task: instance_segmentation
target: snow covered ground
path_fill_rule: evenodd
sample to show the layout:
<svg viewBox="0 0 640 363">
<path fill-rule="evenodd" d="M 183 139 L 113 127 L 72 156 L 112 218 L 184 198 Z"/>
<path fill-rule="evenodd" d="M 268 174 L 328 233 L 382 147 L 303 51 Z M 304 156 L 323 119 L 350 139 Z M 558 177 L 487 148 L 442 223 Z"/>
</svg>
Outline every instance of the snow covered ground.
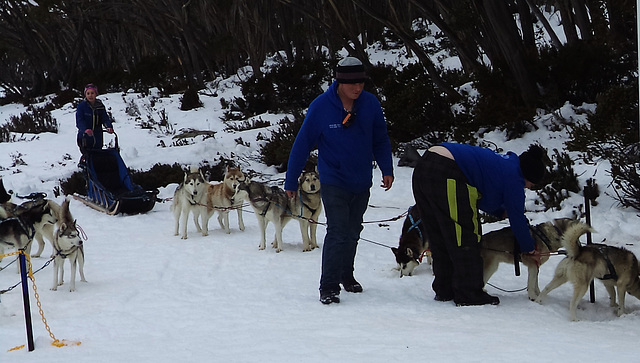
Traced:
<svg viewBox="0 0 640 363">
<path fill-rule="evenodd" d="M 87 236 L 85 243 L 87 283 L 77 282 L 77 291 L 69 293 L 67 283 L 57 291 L 51 291 L 52 265 L 35 275 L 42 309 L 55 338 L 82 343 L 78 346 L 55 347 L 40 317 L 33 292 L 30 299 L 36 350 L 8 350 L 26 342 L 21 292 L 18 288 L 0 296 L 0 362 L 204 362 L 379 362 L 402 361 L 462 362 L 517 362 L 597 361 L 638 362 L 640 334 L 640 300 L 627 298 L 627 315 L 616 317 L 601 283 L 596 283 L 596 304 L 591 304 L 585 296 L 579 306 L 579 322 L 569 322 L 568 306 L 573 287 L 566 285 L 552 292 L 543 305 L 528 301 L 526 291 L 508 292 L 526 287 L 526 270 L 517 278 L 512 265 L 502 265 L 486 289 L 501 298 L 500 306 L 460 307 L 433 300 L 431 268 L 425 264 L 418 267 L 412 277 L 400 278 L 389 246 L 397 246 L 403 220 L 365 224 L 356 262 L 356 276 L 366 290 L 361 294 L 341 293 L 341 303 L 324 306 L 318 300 L 321 250 L 302 253 L 302 240 L 295 221 L 284 227 L 284 251 L 258 250 L 258 226 L 248 207 L 244 216 L 246 231 L 238 231 L 235 215 L 231 214 L 231 234 L 222 233 L 215 220 L 210 221 L 210 236 L 199 235 L 190 221 L 187 241 L 174 236 L 170 202 L 158 203 L 150 213 L 132 216 L 103 214 L 73 200 L 70 209 Z M 160 97 L 153 90 L 146 96 L 131 92 L 99 95 L 114 117 L 123 159 L 131 169 L 145 170 L 158 163 L 215 164 L 222 156 L 236 161 L 244 169 L 258 172 L 266 182 L 282 182 L 284 175 L 259 163 L 257 134 L 266 130 L 225 131 L 220 100 L 240 96 L 240 89 L 229 82 L 220 82 L 216 97 L 211 91 L 200 95 L 205 107 L 187 112 L 179 111 L 179 96 Z M 58 134 L 25 135 L 22 141 L 0 144 L 0 173 L 7 188 L 21 195 L 44 190 L 52 199 L 54 187 L 77 170 L 78 151 L 75 142 L 74 108 L 70 104 L 52 113 L 60 124 Z M 582 184 L 594 177 L 603 192 L 591 213 L 595 229 L 594 240 L 625 247 L 639 255 L 638 211 L 621 208 L 611 197 L 607 164 L 575 165 Z M 386 192 L 381 189 L 379 170 L 374 171 L 374 185 L 365 221 L 391 220 L 414 204 L 410 184 L 412 168 L 396 167 L 394 188 Z M 502 132 L 485 135 L 503 149 L 520 153 L 536 140 L 550 150 L 563 148 L 567 130 L 550 131 L 551 116 L 541 116 L 537 121 L 541 131 L 507 142 Z M 176 133 L 183 128 L 217 131 L 215 138 L 195 139 L 191 145 L 175 146 L 167 128 L 141 129 L 140 121 L 160 120 L 163 111 Z M 540 212 L 533 192 L 528 192 L 528 216 L 532 224 L 574 215 L 583 203 L 582 195 L 572 195 L 559 211 Z M 19 281 L 14 264 L 0 273 L 0 290 Z M 540 269 L 540 286 L 546 285 L 561 257 L 554 257 Z M 0 123 L 25 111 L 22 105 L 0 106 Z M 567 105 L 559 112 L 566 118 L 582 119 L 584 115 Z M 283 115 L 266 114 L 259 116 L 275 128 Z M 52 249 L 48 244 L 42 257 L 33 259 L 35 269 L 43 265 Z M 160 197 L 171 198 L 177 184 L 162 187 Z M 485 232 L 505 226 L 506 221 L 485 226 Z M 322 241 L 326 230 L 320 225 L 317 240 Z M 240 136 L 249 146 L 235 143 Z M 6 258 L 0 264 L 3 268 L 12 259 Z"/>
</svg>

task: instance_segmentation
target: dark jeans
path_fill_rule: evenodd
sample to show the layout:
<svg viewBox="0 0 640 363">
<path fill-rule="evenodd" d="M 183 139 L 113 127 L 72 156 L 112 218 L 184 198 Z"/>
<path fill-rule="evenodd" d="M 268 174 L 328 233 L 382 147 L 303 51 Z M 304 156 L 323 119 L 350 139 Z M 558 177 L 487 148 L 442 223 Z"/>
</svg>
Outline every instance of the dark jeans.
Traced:
<svg viewBox="0 0 640 363">
<path fill-rule="evenodd" d="M 320 281 L 320 291 L 340 291 L 340 282 L 353 278 L 354 264 L 358 241 L 362 230 L 363 216 L 367 208 L 370 194 L 369 190 L 361 193 L 353 193 L 336 186 L 321 184 L 321 191 L 325 214 L 327 221 L 327 228 L 322 251 L 322 273 Z"/>
</svg>

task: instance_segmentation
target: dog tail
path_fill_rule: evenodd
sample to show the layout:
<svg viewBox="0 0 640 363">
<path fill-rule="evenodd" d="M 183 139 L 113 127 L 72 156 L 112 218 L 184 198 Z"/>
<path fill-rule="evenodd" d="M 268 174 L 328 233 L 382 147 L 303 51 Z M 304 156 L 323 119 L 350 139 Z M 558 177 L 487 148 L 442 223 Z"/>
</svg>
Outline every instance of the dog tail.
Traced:
<svg viewBox="0 0 640 363">
<path fill-rule="evenodd" d="M 564 233 L 562 237 L 562 244 L 566 250 L 567 256 L 572 258 L 578 255 L 581 246 L 579 242 L 579 237 L 588 232 L 596 232 L 591 226 L 583 223 L 578 223 L 569 227 Z"/>
</svg>

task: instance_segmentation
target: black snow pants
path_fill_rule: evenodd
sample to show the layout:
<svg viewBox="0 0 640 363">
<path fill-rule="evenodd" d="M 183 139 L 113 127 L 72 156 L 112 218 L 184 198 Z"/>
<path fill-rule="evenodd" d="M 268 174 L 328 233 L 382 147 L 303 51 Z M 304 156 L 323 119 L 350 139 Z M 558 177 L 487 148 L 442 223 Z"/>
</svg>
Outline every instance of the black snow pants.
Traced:
<svg viewBox="0 0 640 363">
<path fill-rule="evenodd" d="M 481 227 L 477 207 L 478 201 L 481 197 L 476 188 L 470 185 L 455 161 L 435 153 L 427 151 L 415 167 L 412 178 L 412 187 L 415 201 L 420 211 L 428 238 L 433 259 L 433 268 L 434 278 L 432 286 L 437 298 L 443 300 L 453 300 L 458 304 L 472 303 L 484 300 L 487 295 L 483 288 L 483 262 L 480 252 Z"/>
</svg>

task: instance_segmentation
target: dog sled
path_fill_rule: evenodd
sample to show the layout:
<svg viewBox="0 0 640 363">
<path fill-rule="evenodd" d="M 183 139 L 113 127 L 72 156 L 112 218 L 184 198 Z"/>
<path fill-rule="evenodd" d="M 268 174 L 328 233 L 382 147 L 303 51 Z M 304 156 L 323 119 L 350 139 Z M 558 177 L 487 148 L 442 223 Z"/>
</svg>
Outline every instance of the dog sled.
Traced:
<svg viewBox="0 0 640 363">
<path fill-rule="evenodd" d="M 100 149 L 86 151 L 79 165 L 86 183 L 86 196 L 74 194 L 74 198 L 95 209 L 111 215 L 121 214 L 133 214 L 146 213 L 153 208 L 157 199 L 158 189 L 146 190 L 133 182 L 126 166 L 120 155 L 117 135 L 113 133 L 115 146 L 110 146 Z"/>
</svg>

